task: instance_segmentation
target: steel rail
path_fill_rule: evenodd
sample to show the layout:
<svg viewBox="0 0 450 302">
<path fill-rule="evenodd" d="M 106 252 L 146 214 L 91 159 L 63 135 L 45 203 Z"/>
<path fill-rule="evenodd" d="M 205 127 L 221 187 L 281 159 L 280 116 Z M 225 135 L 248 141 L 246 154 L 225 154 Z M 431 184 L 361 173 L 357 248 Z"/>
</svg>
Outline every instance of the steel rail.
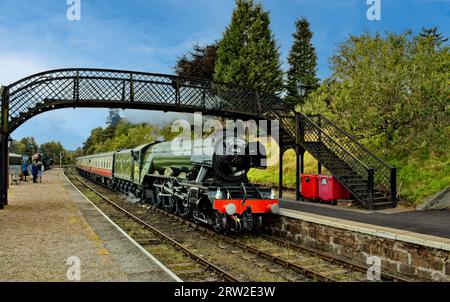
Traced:
<svg viewBox="0 0 450 302">
<path fill-rule="evenodd" d="M 169 243 L 179 250 L 180 250 L 187 255 L 204 266 L 211 269 L 217 273 L 222 277 L 228 281 L 233 282 L 240 282 L 240 280 L 224 270 L 200 256 L 186 248 L 179 243 L 162 232 L 128 211 L 99 192 L 91 186 L 75 175 L 73 175 L 81 184 L 97 195 L 103 200 L 133 220 L 150 230 L 163 240 Z"/>
<path fill-rule="evenodd" d="M 291 269 L 308 277 L 315 280 L 325 282 L 340 282 L 336 279 L 331 277 L 294 263 L 277 256 L 261 250 L 232 238 L 196 224 L 179 216 L 167 212 L 152 205 L 149 207 L 154 211 L 202 232 L 212 237 L 218 238 L 227 243 L 265 259 L 289 269 Z M 284 245 L 296 250 L 308 253 L 314 256 L 330 263 L 339 265 L 351 270 L 366 273 L 368 268 L 355 263 L 340 259 L 299 245 L 292 242 L 267 235 L 261 234 L 260 236 L 269 241 L 271 241 L 280 245 Z M 401 282 L 411 282 L 411 280 L 390 274 L 381 272 L 381 277 L 382 281 Z M 103 184 L 90 179 L 89 180 L 112 192 L 117 192 Z"/>
<path fill-rule="evenodd" d="M 320 272 L 316 272 L 310 269 L 287 260 L 259 249 L 255 247 L 241 242 L 228 236 L 220 234 L 211 230 L 198 225 L 192 222 L 153 206 L 150 206 L 153 210 L 168 217 L 209 235 L 209 236 L 217 238 L 227 243 L 237 247 L 245 251 L 256 255 L 257 256 L 283 266 L 284 268 L 291 269 L 294 271 L 314 280 L 324 282 L 337 282 L 340 281 Z"/>
<path fill-rule="evenodd" d="M 260 255 L 265 258 L 282 265 L 290 267 L 291 263 L 285 263 L 290 261 L 288 261 L 281 259 L 276 259 L 277 257 L 265 252 L 259 250 L 251 246 L 247 245 L 228 236 L 223 235 L 206 228 L 200 226 L 194 223 L 155 207 L 151 206 L 153 210 L 158 212 L 171 218 L 210 235 L 210 236 L 217 237 L 235 246 L 239 247 L 252 253 Z M 365 273 L 367 272 L 368 268 L 355 263 L 337 258 L 299 245 L 292 242 L 264 234 L 260 234 L 261 237 L 267 240 L 278 244 L 287 246 L 293 249 L 311 254 L 325 261 L 346 267 L 346 268 Z M 412 281 L 405 278 L 382 272 L 381 275 L 382 280 L 396 282 L 410 282 Z"/>
<path fill-rule="evenodd" d="M 282 245 L 287 246 L 295 250 L 304 251 L 329 262 L 335 263 L 339 265 L 347 267 L 363 273 L 366 273 L 369 268 L 352 262 L 336 258 L 331 256 L 311 249 L 306 247 L 301 246 L 293 242 L 286 240 L 281 239 L 276 237 L 264 234 L 261 234 L 262 237 L 267 240 Z M 412 281 L 402 277 L 397 276 L 387 273 L 381 272 L 381 277 L 382 281 L 401 282 L 410 282 Z"/>
<path fill-rule="evenodd" d="M 317 281 L 326 282 L 338 282 L 339 280 L 325 274 L 311 270 L 311 269 L 292 262 L 249 245 L 232 238 L 215 232 L 211 230 L 198 225 L 192 222 L 158 208 L 150 205 L 151 209 L 170 218 L 202 232 L 208 235 L 222 240 L 245 251 L 256 255 L 257 256 L 282 266 L 287 269 L 290 269 L 307 277 Z M 111 191 L 116 192 L 102 184 L 94 181 L 94 182 Z"/>
</svg>

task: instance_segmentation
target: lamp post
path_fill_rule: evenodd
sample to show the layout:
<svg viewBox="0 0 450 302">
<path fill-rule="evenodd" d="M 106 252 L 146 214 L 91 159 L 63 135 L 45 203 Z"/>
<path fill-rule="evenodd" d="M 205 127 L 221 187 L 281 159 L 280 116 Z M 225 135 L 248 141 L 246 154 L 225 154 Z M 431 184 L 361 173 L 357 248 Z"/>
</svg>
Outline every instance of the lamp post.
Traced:
<svg viewBox="0 0 450 302">
<path fill-rule="evenodd" d="M 304 165 L 304 150 L 299 144 L 299 139 L 297 139 L 296 146 L 296 201 L 302 200 L 301 192 L 300 187 L 300 174 L 303 173 Z M 300 79 L 297 83 L 297 93 L 300 100 L 300 109 L 303 113 L 303 102 L 308 86 L 304 84 Z M 297 124 L 297 136 L 303 136 L 300 130 L 302 126 Z M 296 123 L 300 122 L 300 120 L 297 120 Z"/>
<path fill-rule="evenodd" d="M 303 100 L 306 94 L 308 86 L 305 84 L 300 80 L 297 83 L 297 91 L 299 98 L 300 96 L 301 104 L 301 111 L 303 111 Z"/>
<path fill-rule="evenodd" d="M 11 147 L 13 142 L 13 140 L 9 135 L 8 140 L 8 144 L 7 142 L 8 146 L 8 151 Z"/>
</svg>

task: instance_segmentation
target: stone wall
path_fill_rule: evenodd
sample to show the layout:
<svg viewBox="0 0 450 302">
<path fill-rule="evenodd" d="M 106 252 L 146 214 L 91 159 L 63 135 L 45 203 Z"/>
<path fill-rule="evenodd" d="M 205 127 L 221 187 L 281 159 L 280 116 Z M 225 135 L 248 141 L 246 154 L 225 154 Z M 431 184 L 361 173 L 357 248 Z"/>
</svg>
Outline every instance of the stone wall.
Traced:
<svg viewBox="0 0 450 302">
<path fill-rule="evenodd" d="M 391 273 L 395 275 L 399 275 L 433 281 L 450 281 L 450 252 L 448 251 L 411 243 L 394 240 L 329 226 L 305 221 L 293 218 L 282 216 L 278 216 L 268 230 L 272 234 L 293 241 L 302 246 L 308 247 L 335 256 L 343 260 L 350 260 L 361 265 L 367 266 L 367 258 L 371 256 L 378 256 L 381 260 L 381 267 L 382 271 Z"/>
</svg>

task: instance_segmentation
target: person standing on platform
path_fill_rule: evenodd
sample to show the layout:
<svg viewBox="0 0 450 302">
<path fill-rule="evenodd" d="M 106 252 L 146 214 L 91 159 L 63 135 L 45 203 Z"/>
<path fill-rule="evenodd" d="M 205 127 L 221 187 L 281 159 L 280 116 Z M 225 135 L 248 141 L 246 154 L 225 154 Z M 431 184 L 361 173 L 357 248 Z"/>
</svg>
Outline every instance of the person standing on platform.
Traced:
<svg viewBox="0 0 450 302">
<path fill-rule="evenodd" d="M 21 180 L 25 182 L 29 181 L 27 180 L 28 172 L 28 164 L 26 160 L 23 160 L 21 166 Z"/>
<path fill-rule="evenodd" d="M 38 170 L 37 161 L 33 161 L 31 170 L 33 178 L 33 183 L 37 183 Z"/>
<path fill-rule="evenodd" d="M 37 165 L 38 167 L 38 175 L 39 183 L 42 183 L 42 178 L 44 170 L 44 166 L 42 162 L 40 160 Z"/>
</svg>

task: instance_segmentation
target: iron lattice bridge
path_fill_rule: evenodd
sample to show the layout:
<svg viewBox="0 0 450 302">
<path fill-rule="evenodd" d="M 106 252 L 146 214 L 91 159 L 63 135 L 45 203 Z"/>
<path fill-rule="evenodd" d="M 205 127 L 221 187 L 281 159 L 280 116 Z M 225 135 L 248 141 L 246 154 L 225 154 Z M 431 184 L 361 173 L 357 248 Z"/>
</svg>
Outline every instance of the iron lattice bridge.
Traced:
<svg viewBox="0 0 450 302">
<path fill-rule="evenodd" d="M 263 119 L 272 118 L 271 113 L 291 111 L 291 116 L 295 115 L 293 110 L 273 95 L 234 85 L 215 83 L 207 80 L 191 79 L 169 75 L 110 70 L 84 69 L 66 69 L 40 73 L 21 80 L 5 88 L 3 99 L 9 99 L 8 124 L 8 131 L 13 131 L 25 121 L 31 117 L 42 112 L 58 108 L 77 107 L 97 107 L 146 109 L 167 111 L 188 112 L 202 112 L 213 115 Z"/>
<path fill-rule="evenodd" d="M 27 77 L 1 89 L 2 101 L 0 160 L 3 168 L 0 174 L 1 191 L 0 206 L 7 203 L 7 170 L 6 165 L 8 158 L 7 140 L 10 134 L 22 124 L 40 113 L 61 108 L 72 108 L 92 107 L 155 110 L 179 112 L 200 112 L 204 114 L 242 119 L 279 120 L 280 158 L 285 150 L 295 148 L 297 156 L 297 196 L 299 196 L 299 174 L 303 171 L 303 167 L 299 167 L 299 156 L 303 157 L 304 152 L 308 151 L 331 172 L 335 169 L 337 178 L 367 207 L 373 207 L 376 200 L 376 191 L 385 192 L 385 197 L 395 203 L 395 176 L 392 180 L 392 168 L 360 145 L 346 133 L 327 120 L 324 130 L 315 120 L 296 111 L 275 95 L 236 85 L 220 83 L 207 80 L 187 78 L 170 75 L 103 69 L 62 69 L 44 72 Z M 336 159 L 341 165 L 335 168 L 330 159 Z M 282 173 L 280 173 L 280 197 L 282 194 Z M 351 182 L 346 180 L 346 176 L 358 176 L 351 178 Z M 351 186 L 356 180 L 358 188 Z M 282 172 L 282 161 L 280 161 L 280 172 Z"/>
</svg>

